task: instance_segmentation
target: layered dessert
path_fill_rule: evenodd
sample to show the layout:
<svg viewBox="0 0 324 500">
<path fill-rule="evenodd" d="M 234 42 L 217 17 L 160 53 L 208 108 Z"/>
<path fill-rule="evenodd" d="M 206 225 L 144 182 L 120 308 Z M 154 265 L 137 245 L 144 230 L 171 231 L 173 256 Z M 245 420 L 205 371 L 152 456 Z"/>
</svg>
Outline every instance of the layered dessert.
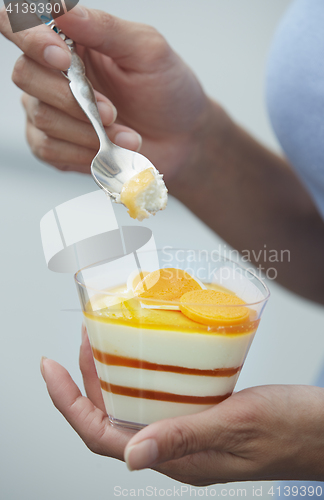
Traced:
<svg viewBox="0 0 324 500">
<path fill-rule="evenodd" d="M 231 395 L 257 328 L 259 321 L 255 310 L 246 306 L 244 301 L 232 292 L 217 285 L 205 284 L 182 270 L 169 268 L 147 273 L 133 273 L 126 284 L 90 299 L 84 312 L 86 324 L 107 411 L 112 422 L 122 422 L 131 427 L 137 428 L 161 419 L 199 412 L 223 401 Z"/>
</svg>

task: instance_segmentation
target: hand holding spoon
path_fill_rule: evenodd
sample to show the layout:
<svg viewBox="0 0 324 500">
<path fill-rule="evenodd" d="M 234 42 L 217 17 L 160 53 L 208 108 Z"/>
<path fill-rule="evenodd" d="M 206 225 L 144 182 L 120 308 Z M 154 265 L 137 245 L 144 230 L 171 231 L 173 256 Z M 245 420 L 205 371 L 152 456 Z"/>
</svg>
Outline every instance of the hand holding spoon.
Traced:
<svg viewBox="0 0 324 500">
<path fill-rule="evenodd" d="M 91 173 L 96 183 L 115 201 L 128 207 L 131 216 L 140 220 L 166 207 L 167 199 L 167 190 L 159 172 L 147 158 L 140 154 L 120 147 L 112 143 L 109 139 L 102 123 L 92 85 L 86 76 L 84 63 L 75 50 L 74 41 L 65 36 L 56 25 L 54 19 L 49 16 L 37 15 L 40 19 L 63 39 L 70 49 L 72 60 L 70 68 L 62 73 L 68 79 L 71 91 L 78 103 L 92 124 L 100 142 L 100 148 L 91 165 Z"/>
</svg>

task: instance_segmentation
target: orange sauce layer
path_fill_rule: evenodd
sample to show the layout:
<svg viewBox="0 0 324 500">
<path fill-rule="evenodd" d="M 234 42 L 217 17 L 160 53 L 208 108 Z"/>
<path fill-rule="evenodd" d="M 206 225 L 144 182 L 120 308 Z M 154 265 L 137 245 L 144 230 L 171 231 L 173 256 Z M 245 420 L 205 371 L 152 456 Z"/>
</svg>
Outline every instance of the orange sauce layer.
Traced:
<svg viewBox="0 0 324 500">
<path fill-rule="evenodd" d="M 127 387 L 111 384 L 100 379 L 101 388 L 107 392 L 120 395 L 138 398 L 170 402 L 193 404 L 204 404 L 213 405 L 221 402 L 231 396 L 231 392 L 220 396 L 189 396 L 150 390 L 139 389 L 130 387 Z"/>
<path fill-rule="evenodd" d="M 241 370 L 242 366 L 234 368 L 220 368 L 208 370 L 191 368 L 171 365 L 163 365 L 137 359 L 120 356 L 115 355 L 103 352 L 97 349 L 92 348 L 94 358 L 98 361 L 104 364 L 109 365 L 129 367 L 150 370 L 194 375 L 220 377 L 231 377 Z"/>
<path fill-rule="evenodd" d="M 103 309 L 99 311 L 83 312 L 87 318 L 103 323 L 114 325 L 121 325 L 136 328 L 154 330 L 177 331 L 189 334 L 194 333 L 235 335 L 255 332 L 257 330 L 260 320 L 256 319 L 251 312 L 249 320 L 244 323 L 239 325 L 217 326 L 209 326 L 198 323 L 187 318 L 179 311 L 173 311 L 146 309 L 135 311 L 125 311 L 125 306 L 117 310 L 112 307 L 111 308 Z"/>
</svg>

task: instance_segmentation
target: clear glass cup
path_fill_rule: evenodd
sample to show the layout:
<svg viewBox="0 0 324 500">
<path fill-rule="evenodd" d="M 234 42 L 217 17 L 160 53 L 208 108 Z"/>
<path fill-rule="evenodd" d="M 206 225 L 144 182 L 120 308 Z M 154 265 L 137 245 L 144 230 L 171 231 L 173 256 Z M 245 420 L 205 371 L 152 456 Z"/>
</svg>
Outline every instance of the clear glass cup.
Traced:
<svg viewBox="0 0 324 500">
<path fill-rule="evenodd" d="M 218 252 L 173 249 L 167 247 L 158 251 L 137 251 L 116 260 L 101 262 L 76 273 L 75 279 L 106 408 L 111 424 L 137 430 L 157 420 L 200 412 L 226 399 L 233 391 L 270 294 L 268 288 L 252 271 L 222 256 Z M 219 313 L 220 308 L 224 318 L 231 307 L 230 318 L 242 309 L 242 303 L 235 296 L 243 300 L 247 318 L 239 323 L 234 319 L 214 324 L 199 323 L 190 319 L 179 310 L 180 302 L 157 299 L 145 299 L 145 305 L 130 289 L 130 284 L 134 278 L 162 268 L 183 270 L 196 278 L 208 288 L 229 293 L 234 296 L 234 304 L 214 307 L 214 312 L 208 304 L 185 304 L 192 309 Z"/>
</svg>

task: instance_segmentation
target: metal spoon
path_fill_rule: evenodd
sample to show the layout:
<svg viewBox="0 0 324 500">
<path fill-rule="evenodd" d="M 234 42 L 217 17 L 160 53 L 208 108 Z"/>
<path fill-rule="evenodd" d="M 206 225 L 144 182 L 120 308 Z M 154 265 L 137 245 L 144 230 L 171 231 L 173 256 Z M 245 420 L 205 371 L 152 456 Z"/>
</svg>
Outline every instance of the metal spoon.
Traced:
<svg viewBox="0 0 324 500">
<path fill-rule="evenodd" d="M 82 60 L 76 53 L 74 42 L 70 39 L 56 26 L 55 21 L 50 15 L 45 16 L 41 16 L 36 13 L 43 23 L 50 27 L 53 30 L 63 39 L 70 49 L 72 57 L 72 62 L 70 68 L 66 71 L 61 73 L 70 81 L 69 85 L 72 93 L 80 106 L 91 122 L 96 132 L 100 142 L 100 148 L 98 153 L 92 162 L 91 167 L 91 172 L 95 182 L 115 200 L 119 198 L 124 183 L 136 174 L 148 168 L 153 168 L 156 174 L 159 173 L 152 163 L 145 157 L 140 154 L 120 147 L 112 143 L 109 139 L 102 123 L 98 109 L 96 100 L 92 85 L 85 74 L 85 67 Z"/>
<path fill-rule="evenodd" d="M 85 75 L 85 68 L 82 60 L 77 54 L 72 46 L 71 52 L 72 56 L 72 62 L 70 67 L 65 74 L 70 81 L 69 85 L 72 93 L 82 109 L 88 117 L 94 128 L 100 141 L 100 148 L 98 153 L 92 162 L 91 167 L 91 172 L 95 181 L 102 189 L 106 190 L 111 197 L 116 198 L 116 195 L 120 193 L 124 183 L 136 174 L 145 169 L 150 168 L 155 168 L 149 160 L 141 154 L 125 149 L 113 144 L 108 138 L 100 117 L 92 85 Z"/>
</svg>

